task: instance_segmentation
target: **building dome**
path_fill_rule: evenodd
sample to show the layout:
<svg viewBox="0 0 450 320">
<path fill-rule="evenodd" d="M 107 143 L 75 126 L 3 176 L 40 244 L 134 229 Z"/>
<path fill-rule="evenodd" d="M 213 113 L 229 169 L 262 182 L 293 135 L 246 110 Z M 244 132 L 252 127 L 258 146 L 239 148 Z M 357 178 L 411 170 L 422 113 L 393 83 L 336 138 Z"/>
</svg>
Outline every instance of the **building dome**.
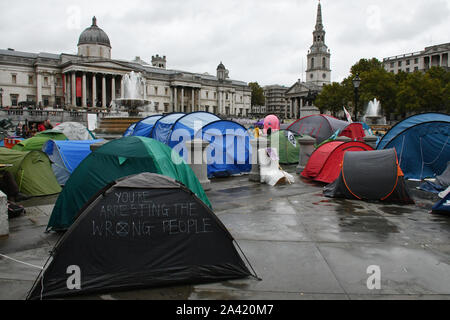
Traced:
<svg viewBox="0 0 450 320">
<path fill-rule="evenodd" d="M 107 35 L 102 29 L 97 26 L 97 22 L 96 17 L 93 17 L 92 22 L 92 26 L 84 30 L 81 34 L 79 38 L 78 46 L 83 45 L 88 45 L 90 44 L 107 46 L 107 47 L 111 48 L 109 37 Z"/>
</svg>

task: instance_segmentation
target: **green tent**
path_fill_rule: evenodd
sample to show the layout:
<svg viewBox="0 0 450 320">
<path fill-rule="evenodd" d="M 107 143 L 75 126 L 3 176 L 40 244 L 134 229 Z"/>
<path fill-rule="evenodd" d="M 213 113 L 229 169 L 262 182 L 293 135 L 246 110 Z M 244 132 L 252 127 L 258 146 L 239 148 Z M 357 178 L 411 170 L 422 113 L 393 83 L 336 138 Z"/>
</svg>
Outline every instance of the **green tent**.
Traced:
<svg viewBox="0 0 450 320">
<path fill-rule="evenodd" d="M 300 135 L 296 133 L 289 130 L 280 130 L 271 134 L 270 138 L 272 147 L 278 148 L 278 152 L 280 160 L 279 161 L 280 164 L 297 164 L 299 161 L 299 156 L 300 146 L 298 142 Z"/>
<path fill-rule="evenodd" d="M 170 177 L 182 183 L 194 193 L 207 205 L 211 207 L 209 200 L 193 171 L 176 152 L 172 152 L 172 149 L 158 141 L 145 137 L 129 136 L 106 143 L 83 160 L 70 177 L 57 200 L 46 230 L 67 230 L 74 221 L 79 211 L 88 200 L 110 183 L 120 178 L 144 172 L 156 173 Z"/>
<path fill-rule="evenodd" d="M 34 137 L 24 140 L 17 144 L 13 148 L 14 150 L 23 151 L 30 151 L 34 150 L 41 151 L 44 144 L 49 140 L 68 140 L 66 136 L 62 133 L 58 131 L 50 130 L 37 133 Z"/>
<path fill-rule="evenodd" d="M 19 187 L 19 192 L 32 196 L 41 196 L 55 194 L 61 192 L 61 188 L 57 181 L 52 169 L 50 161 L 47 155 L 40 151 L 29 151 L 25 152 L 21 151 L 13 150 L 6 148 L 0 148 L 0 163 L 5 164 L 11 164 L 14 166 L 4 169 L 12 173 Z"/>
</svg>

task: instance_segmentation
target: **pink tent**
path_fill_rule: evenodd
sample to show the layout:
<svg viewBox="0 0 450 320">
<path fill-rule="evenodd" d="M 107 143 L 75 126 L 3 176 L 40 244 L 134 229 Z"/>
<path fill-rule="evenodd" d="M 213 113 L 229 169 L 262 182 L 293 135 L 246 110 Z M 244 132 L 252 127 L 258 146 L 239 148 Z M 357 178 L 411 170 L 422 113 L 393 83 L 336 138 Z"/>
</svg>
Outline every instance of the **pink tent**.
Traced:
<svg viewBox="0 0 450 320">
<path fill-rule="evenodd" d="M 264 134 L 267 134 L 267 131 L 270 127 L 272 131 L 272 133 L 276 131 L 280 130 L 280 122 L 277 116 L 273 115 L 269 115 L 265 118 L 264 123 Z"/>
</svg>

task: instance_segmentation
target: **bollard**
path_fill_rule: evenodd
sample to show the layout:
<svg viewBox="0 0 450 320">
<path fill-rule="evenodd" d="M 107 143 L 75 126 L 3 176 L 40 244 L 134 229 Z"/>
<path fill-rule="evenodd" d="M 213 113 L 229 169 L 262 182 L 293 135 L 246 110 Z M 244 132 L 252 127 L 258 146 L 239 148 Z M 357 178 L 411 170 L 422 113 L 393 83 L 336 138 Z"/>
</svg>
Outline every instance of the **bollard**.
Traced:
<svg viewBox="0 0 450 320">
<path fill-rule="evenodd" d="M 1 190 L 0 193 L 0 237 L 7 237 L 9 234 L 9 230 L 8 211 L 8 206 L 7 197 Z"/>
<path fill-rule="evenodd" d="M 207 163 L 206 148 L 208 147 L 209 143 L 205 141 L 199 139 L 195 139 L 186 142 L 186 147 L 188 151 L 188 163 L 197 177 L 204 190 L 206 191 L 211 189 L 211 182 L 208 178 L 207 173 Z"/>
<path fill-rule="evenodd" d="M 262 148 L 266 148 L 270 146 L 270 141 L 268 140 L 264 137 L 259 137 L 259 138 L 251 140 L 252 156 L 251 162 L 252 166 L 251 172 L 250 172 L 249 176 L 249 180 L 253 182 L 260 182 L 260 169 L 258 155 L 258 150 Z"/>
<path fill-rule="evenodd" d="M 313 153 L 315 149 L 314 145 L 315 145 L 316 141 L 317 140 L 312 137 L 308 136 L 303 136 L 298 139 L 298 143 L 300 144 L 299 161 L 298 165 L 296 169 L 296 173 L 299 174 L 304 170 L 312 153 Z"/>
<path fill-rule="evenodd" d="M 352 139 L 348 137 L 344 136 L 341 136 L 337 137 L 335 141 L 337 141 L 344 142 L 344 143 L 352 141 Z"/>
<path fill-rule="evenodd" d="M 364 137 L 364 142 L 369 145 L 373 148 L 376 149 L 377 145 L 377 140 L 379 139 L 375 136 L 373 135 L 369 135 Z"/>
</svg>

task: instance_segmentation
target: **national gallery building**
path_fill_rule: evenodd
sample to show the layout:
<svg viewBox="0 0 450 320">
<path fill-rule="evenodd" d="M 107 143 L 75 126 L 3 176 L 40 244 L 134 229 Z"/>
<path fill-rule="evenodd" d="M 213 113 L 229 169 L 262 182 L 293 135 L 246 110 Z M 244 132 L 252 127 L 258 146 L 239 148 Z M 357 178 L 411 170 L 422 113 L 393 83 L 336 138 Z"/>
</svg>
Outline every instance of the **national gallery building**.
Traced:
<svg viewBox="0 0 450 320">
<path fill-rule="evenodd" d="M 154 113 L 206 111 L 225 116 L 246 116 L 250 113 L 251 103 L 251 90 L 246 82 L 228 79 L 228 71 L 222 63 L 217 66 L 216 75 L 194 73 L 176 70 L 166 69 L 166 56 L 153 56 L 150 64 L 137 57 L 134 61 L 115 60 L 111 59 L 111 44 L 108 36 L 97 24 L 95 16 L 91 26 L 81 33 L 78 43 L 78 55 L 18 52 L 13 49 L 0 50 L 0 103 L 1 107 L 33 104 L 43 107 L 47 106 L 81 110 L 110 107 L 114 100 L 124 98 L 124 76 L 132 71 L 141 73 L 144 79 L 142 91 L 143 99 L 151 101 Z"/>
</svg>

